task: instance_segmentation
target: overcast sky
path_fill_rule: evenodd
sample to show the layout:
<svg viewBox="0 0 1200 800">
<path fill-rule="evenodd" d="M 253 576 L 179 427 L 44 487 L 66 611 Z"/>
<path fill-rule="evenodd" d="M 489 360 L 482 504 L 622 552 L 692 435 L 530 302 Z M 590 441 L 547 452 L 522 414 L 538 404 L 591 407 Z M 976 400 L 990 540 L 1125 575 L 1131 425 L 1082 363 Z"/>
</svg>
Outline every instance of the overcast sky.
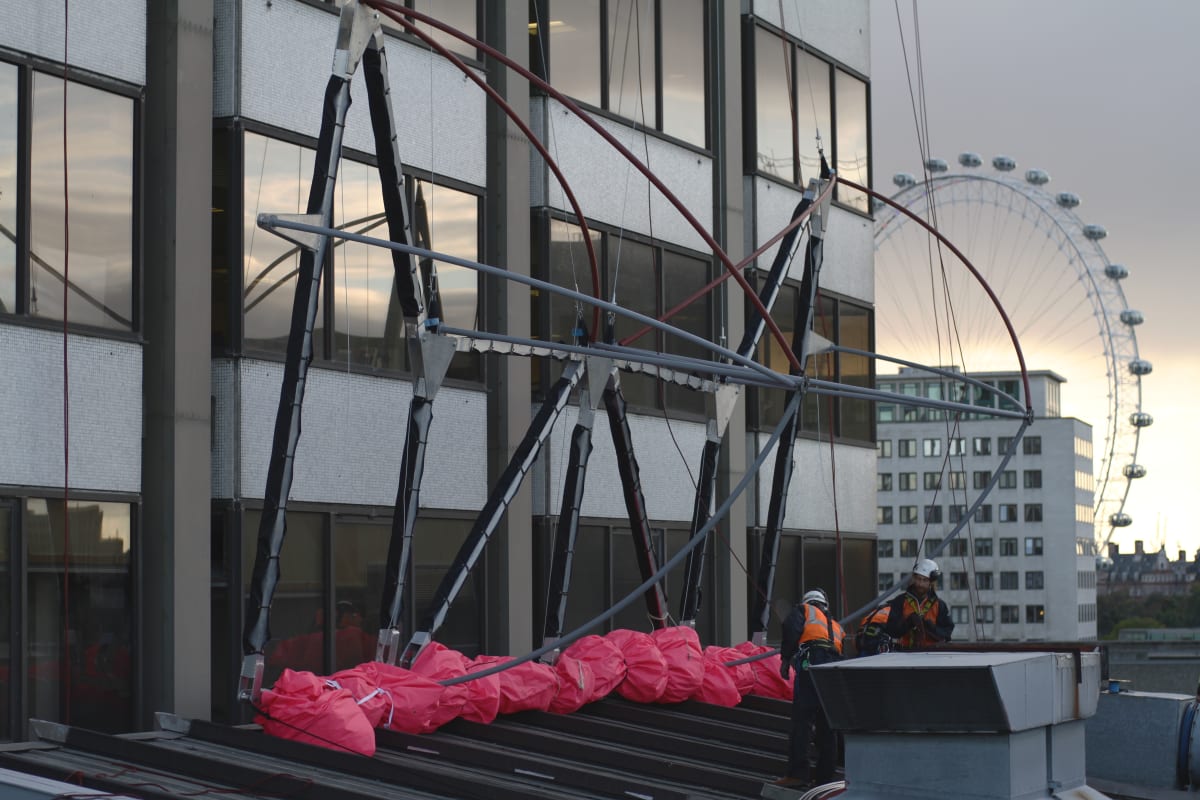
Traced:
<svg viewBox="0 0 1200 800">
<path fill-rule="evenodd" d="M 960 151 L 978 151 L 986 161 L 1000 152 L 1015 157 L 1021 169 L 1039 167 L 1050 173 L 1055 191 L 1071 191 L 1081 196 L 1080 217 L 1109 229 L 1103 247 L 1112 262 L 1126 265 L 1132 273 L 1123 286 L 1129 305 L 1147 315 L 1137 333 L 1140 355 L 1154 364 L 1154 373 L 1143 379 L 1143 407 L 1156 421 L 1143 435 L 1138 457 L 1149 475 L 1135 484 L 1126 508 L 1135 522 L 1114 537 L 1128 553 L 1136 539 L 1165 544 L 1172 558 L 1180 547 L 1194 553 L 1200 545 L 1195 499 L 1200 496 L 1200 410 L 1191 404 L 1200 396 L 1200 277 L 1197 270 L 1200 170 L 1200 57 L 1193 38 L 1200 29 L 1200 1 L 1154 0 L 1136 4 L 1106 0 L 920 0 L 918 9 L 931 153 L 953 163 Z M 906 77 L 895 2 L 871 0 L 872 78 L 874 181 L 888 191 L 895 171 L 920 172 L 920 157 Z M 916 68 L 912 0 L 899 0 L 910 65 Z M 1029 365 L 1069 373 L 1071 365 Z"/>
</svg>

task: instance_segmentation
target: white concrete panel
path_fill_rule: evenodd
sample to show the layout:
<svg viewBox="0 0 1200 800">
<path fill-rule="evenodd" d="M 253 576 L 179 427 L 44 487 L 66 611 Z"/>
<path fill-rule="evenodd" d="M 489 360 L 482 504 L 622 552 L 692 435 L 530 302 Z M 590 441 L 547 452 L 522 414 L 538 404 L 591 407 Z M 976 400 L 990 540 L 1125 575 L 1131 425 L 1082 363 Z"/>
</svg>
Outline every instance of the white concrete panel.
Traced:
<svg viewBox="0 0 1200 800">
<path fill-rule="evenodd" d="M 753 7 L 755 15 L 781 28 L 816 49 L 865 75 L 870 74 L 870 17 L 868 0 L 806 0 L 802 2 L 781 4 L 776 0 L 754 0 Z"/>
<path fill-rule="evenodd" d="M 544 112 L 536 103 L 531 117 L 546 126 L 540 136 L 557 162 L 587 218 L 697 250 L 708 251 L 701 237 L 679 212 L 629 161 L 580 119 L 553 100 Z M 711 158 L 608 119 L 596 118 L 602 127 L 651 169 L 707 232 L 712 231 L 712 165 Z M 558 181 L 551 175 L 543 177 L 547 169 L 535 152 L 531 185 L 531 205 L 544 205 L 570 212 L 572 210 Z"/>
<path fill-rule="evenodd" d="M 71 335 L 67 342 L 69 393 L 69 468 L 70 488 L 133 493 L 141 492 L 142 400 L 142 347 L 135 343 Z M 64 411 L 63 334 L 14 326 L 0 326 L 0 338 L 6 343 L 0 350 L 0 373 L 8 377 L 0 385 L 0 406 L 6 410 L 0 417 L 0 484 L 37 487 L 62 487 L 64 479 Z"/>
<path fill-rule="evenodd" d="M 238 44 L 240 33 L 237 10 L 240 5 L 240 0 L 214 0 L 214 23 L 213 36 L 214 58 L 213 91 L 213 114 L 215 118 L 230 117 L 237 114 L 238 60 Z"/>
<path fill-rule="evenodd" d="M 0 46 L 35 55 L 59 63 L 64 61 L 64 44 L 68 52 L 70 65 L 138 85 L 145 85 L 146 41 L 146 0 L 92 0 L 70 3 L 67 10 L 67 38 L 64 43 L 64 22 L 62 4 L 21 0 L 3 0 L 0 5 Z"/>
<path fill-rule="evenodd" d="M 314 137 L 319 135 L 323 97 L 334 56 L 338 17 L 327 10 L 289 0 L 244 0 L 242 5 L 240 110 L 243 116 Z M 485 185 L 485 94 L 450 63 L 425 50 L 389 37 L 386 47 L 392 103 L 403 164 L 412 171 L 433 171 L 478 186 Z M 360 73 L 352 83 L 352 103 L 343 142 L 346 147 L 373 153 L 375 148 L 371 130 L 366 87 Z"/>
<path fill-rule="evenodd" d="M 210 464 L 212 494 L 214 498 L 231 499 L 236 497 L 239 452 L 237 436 L 239 408 L 237 370 L 235 362 L 229 359 L 214 359 L 211 368 L 213 446 Z"/>
<path fill-rule="evenodd" d="M 695 490 L 693 482 L 699 470 L 699 462 L 705 439 L 705 427 L 702 423 L 673 421 L 668 424 L 662 417 L 632 414 L 630 422 L 649 518 L 654 521 L 691 521 Z M 602 405 L 597 414 L 593 431 L 593 451 L 590 458 L 582 512 L 584 516 L 605 518 L 626 519 L 627 514 L 607 416 Z M 564 479 L 569 460 L 570 436 L 578 418 L 577 406 L 565 409 L 540 456 L 534 471 L 533 494 L 534 514 L 559 514 Z"/>
<path fill-rule="evenodd" d="M 795 466 L 788 494 L 784 527 L 790 529 L 834 530 L 836 526 L 843 532 L 875 532 L 875 491 L 876 451 L 872 448 L 837 444 L 831 457 L 829 443 L 798 438 L 795 448 Z M 762 467 L 759 482 L 757 524 L 765 525 L 769 505 L 774 463 L 774 447 Z M 760 447 L 768 441 L 768 434 L 759 434 Z M 836 463 L 836 475 L 832 465 Z M 835 495 L 837 505 L 835 518 Z"/>
<path fill-rule="evenodd" d="M 874 254 L 873 223 L 864 217 L 831 204 L 819 284 L 822 289 L 874 303 Z M 788 225 L 802 196 L 799 190 L 757 177 L 754 181 L 756 220 L 754 244 L 756 249 Z M 799 281 L 803 268 L 803 252 L 798 251 L 790 266 L 789 277 Z M 757 260 L 758 269 L 768 270 L 779 247 L 776 243 Z M 798 244 L 803 246 L 806 239 L 802 238 Z"/>
<path fill-rule="evenodd" d="M 390 507 L 394 505 L 411 395 L 410 382 L 315 368 L 309 370 L 291 500 Z M 477 511 L 486 500 L 486 394 L 444 387 L 436 397 L 421 498 L 421 507 Z M 282 363 L 243 359 L 240 366 L 240 485 L 242 497 L 263 497 L 283 369 Z"/>
</svg>

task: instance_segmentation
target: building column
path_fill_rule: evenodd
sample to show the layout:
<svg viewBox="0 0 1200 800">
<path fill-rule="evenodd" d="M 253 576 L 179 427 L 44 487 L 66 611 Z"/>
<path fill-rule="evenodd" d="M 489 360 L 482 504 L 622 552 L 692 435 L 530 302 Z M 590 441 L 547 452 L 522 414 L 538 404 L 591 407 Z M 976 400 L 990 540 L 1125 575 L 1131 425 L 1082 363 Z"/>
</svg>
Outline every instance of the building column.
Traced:
<svg viewBox="0 0 1200 800">
<path fill-rule="evenodd" d="M 708 65 L 712 99 L 710 136 L 714 158 L 713 182 L 715 237 L 735 262 L 751 249 L 753 228 L 745 224 L 746 189 L 742 161 L 741 4 L 710 0 L 709 54 Z M 715 532 L 711 541 L 716 595 L 724 601 L 718 604 L 715 635 L 720 642 L 737 643 L 748 639 L 748 588 L 754 577 L 745 573 L 739 563 L 753 569 L 754 558 L 748 554 L 747 533 L 748 494 L 756 489 L 752 484 L 731 509 L 721 526 L 728 534 L 728 547 L 724 537 Z M 722 502 L 745 474 L 747 455 L 746 413 L 747 401 L 744 389 L 727 431 L 719 465 L 717 503 Z M 725 282 L 717 309 L 724 315 L 729 346 L 737 347 L 745 326 L 744 300 L 734 281 Z"/>
<path fill-rule="evenodd" d="M 487 188 L 485 195 L 484 261 L 528 276 L 530 268 L 530 146 L 523 134 L 490 99 L 486 119 Z M 486 596 L 487 624 L 485 652 L 520 655 L 533 649 L 533 550 L 531 490 L 527 483 L 512 501 L 503 522 L 488 547 Z M 488 397 L 488 479 L 491 486 L 506 467 L 531 420 L 530 362 L 527 358 L 488 356 L 484 359 Z M 482 39 L 522 65 L 527 65 L 529 44 L 527 0 L 490 0 L 484 4 Z M 484 276 L 482 283 L 484 318 L 489 329 L 526 337 L 530 335 L 530 295 L 527 287 Z M 489 84 L 501 94 L 527 123 L 529 107 L 528 81 L 486 58 Z"/>
<path fill-rule="evenodd" d="M 145 168 L 143 182 L 144 425 L 140 589 L 142 616 L 143 724 L 149 724 L 155 711 L 169 711 L 191 718 L 209 718 L 211 705 L 210 544 L 211 493 L 210 464 L 211 245 L 213 0 L 154 0 L 147 4 L 147 82 L 143 132 Z"/>
</svg>

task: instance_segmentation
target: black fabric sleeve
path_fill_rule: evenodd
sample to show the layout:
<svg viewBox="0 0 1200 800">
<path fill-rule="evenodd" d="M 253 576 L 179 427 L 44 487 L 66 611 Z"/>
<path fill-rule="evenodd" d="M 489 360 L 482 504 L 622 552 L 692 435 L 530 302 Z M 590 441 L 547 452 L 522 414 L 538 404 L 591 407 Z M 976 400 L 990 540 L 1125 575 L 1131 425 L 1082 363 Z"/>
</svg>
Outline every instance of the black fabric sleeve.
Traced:
<svg viewBox="0 0 1200 800">
<path fill-rule="evenodd" d="M 938 598 L 938 613 L 931 634 L 939 641 L 951 641 L 954 623 L 950 615 L 947 604 L 942 599 Z"/>
<path fill-rule="evenodd" d="M 904 594 L 900 594 L 889 603 L 889 615 L 884 627 L 887 634 L 894 639 L 898 639 L 904 635 L 908 630 L 907 622 L 904 618 Z"/>
<path fill-rule="evenodd" d="M 782 641 L 780 651 L 782 660 L 787 663 L 795 656 L 799 648 L 799 640 L 804 624 L 805 617 L 804 612 L 804 606 L 800 604 L 795 606 L 782 625 Z"/>
</svg>

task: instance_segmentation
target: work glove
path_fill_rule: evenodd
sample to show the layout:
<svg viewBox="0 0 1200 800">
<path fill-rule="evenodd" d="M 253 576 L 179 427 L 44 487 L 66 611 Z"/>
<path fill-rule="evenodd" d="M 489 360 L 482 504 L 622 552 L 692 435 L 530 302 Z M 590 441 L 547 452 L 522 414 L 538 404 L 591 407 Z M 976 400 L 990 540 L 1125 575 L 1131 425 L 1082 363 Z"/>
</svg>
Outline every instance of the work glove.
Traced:
<svg viewBox="0 0 1200 800">
<path fill-rule="evenodd" d="M 785 681 L 790 679 L 790 665 L 789 661 L 781 659 L 781 664 L 779 674 Z"/>
<path fill-rule="evenodd" d="M 924 620 L 920 615 L 914 612 L 907 617 L 906 621 L 910 629 L 918 629 L 923 627 Z"/>
</svg>

